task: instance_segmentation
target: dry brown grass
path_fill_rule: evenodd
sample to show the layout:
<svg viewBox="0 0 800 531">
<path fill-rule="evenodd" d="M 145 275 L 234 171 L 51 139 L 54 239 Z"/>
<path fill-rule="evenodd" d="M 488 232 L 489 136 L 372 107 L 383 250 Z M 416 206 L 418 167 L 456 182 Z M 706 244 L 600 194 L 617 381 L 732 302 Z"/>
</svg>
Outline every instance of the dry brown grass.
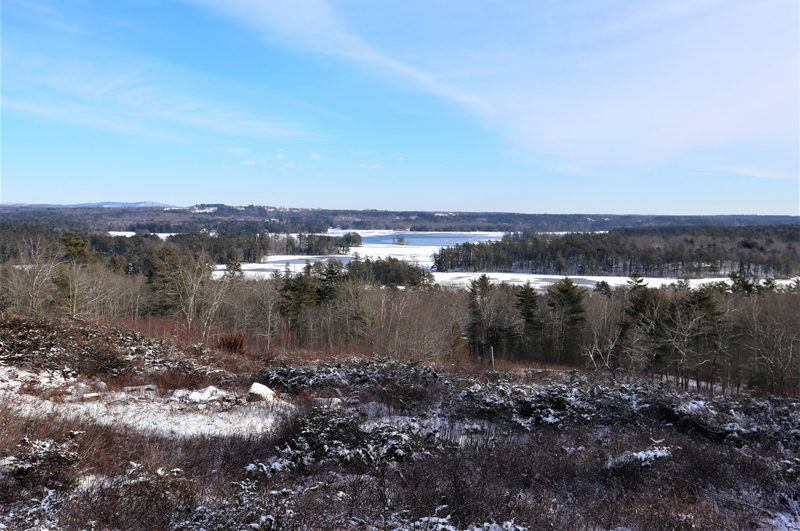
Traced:
<svg viewBox="0 0 800 531">
<path fill-rule="evenodd" d="M 682 431 L 669 418 L 641 415 L 632 418 L 558 426 L 534 426 L 530 432 L 507 426 L 465 438 L 446 427 L 425 441 L 427 451 L 412 458 L 370 463 L 313 462 L 306 467 L 258 477 L 250 497 L 232 509 L 231 520 L 215 521 L 217 527 L 247 525 L 251 509 L 261 503 L 275 511 L 290 506 L 293 515 L 287 527 L 342 528 L 351 516 L 369 523 L 401 509 L 409 520 L 433 515 L 442 504 L 448 506 L 437 514 L 450 514 L 453 525 L 512 520 L 534 528 L 583 529 L 589 528 L 682 529 L 756 528 L 775 508 L 788 511 L 793 500 L 800 500 L 800 488 L 787 471 L 776 471 L 776 463 L 787 457 L 786 450 L 756 443 L 744 450 L 734 443 L 710 439 L 697 430 Z M 222 514 L 246 478 L 245 465 L 266 461 L 297 436 L 302 416 L 309 414 L 314 397 L 336 395 L 340 388 L 301 389 L 289 399 L 300 407 L 272 434 L 216 437 L 168 438 L 131 429 L 50 415 L 21 416 L 7 404 L 0 404 L 0 457 L 23 455 L 22 440 L 75 441 L 78 461 L 41 466 L 26 484 L 10 482 L 0 490 L 0 512 L 29 490 L 57 487 L 66 493 L 79 478 L 92 474 L 106 479 L 78 494 L 63 509 L 64 526 L 81 528 L 94 519 L 100 528 L 164 528 L 188 516 L 197 505 L 209 503 Z M 372 359 L 372 354 L 336 347 L 259 354 L 249 348 L 236 352 L 204 349 L 172 340 L 175 361 L 201 359 L 203 367 L 228 368 L 226 386 L 244 390 L 257 370 L 268 364 L 305 365 L 360 356 Z M 405 415 L 426 419 L 431 408 L 459 394 L 440 382 L 446 378 L 404 380 L 404 371 L 379 381 L 346 390 L 350 399 L 381 403 Z M 118 375 L 88 369 L 80 382 L 105 381 L 109 390 L 154 383 L 161 391 L 217 385 L 216 374 L 191 369 L 192 364 L 172 363 L 167 367 L 125 371 Z M 570 381 L 572 368 L 496 359 L 494 368 L 485 360 L 464 360 L 457 364 L 442 360 L 437 369 L 484 381 L 500 378 L 522 383 L 556 379 Z M 609 459 L 650 448 L 655 440 L 672 449 L 672 455 L 649 466 L 632 463 L 608 468 Z M 269 491 L 301 486 L 315 488 L 277 500 Z M 131 461 L 141 465 L 138 474 L 148 480 L 130 483 Z M 43 398 L 57 398 L 62 390 L 29 389 Z M 468 408 L 455 409 L 459 421 L 474 421 Z M 42 322 L 41 327 L 61 325 Z"/>
</svg>

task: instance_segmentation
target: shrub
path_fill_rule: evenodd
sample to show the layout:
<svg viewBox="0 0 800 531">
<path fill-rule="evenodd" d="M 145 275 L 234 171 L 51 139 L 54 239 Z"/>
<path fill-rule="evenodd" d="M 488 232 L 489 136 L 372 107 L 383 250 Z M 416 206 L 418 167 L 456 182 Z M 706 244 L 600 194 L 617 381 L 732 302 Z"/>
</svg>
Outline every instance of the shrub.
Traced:
<svg viewBox="0 0 800 531">
<path fill-rule="evenodd" d="M 236 354 L 244 354 L 246 349 L 246 338 L 244 333 L 235 329 L 230 332 L 221 335 L 218 341 L 218 348 L 225 351 Z"/>
</svg>

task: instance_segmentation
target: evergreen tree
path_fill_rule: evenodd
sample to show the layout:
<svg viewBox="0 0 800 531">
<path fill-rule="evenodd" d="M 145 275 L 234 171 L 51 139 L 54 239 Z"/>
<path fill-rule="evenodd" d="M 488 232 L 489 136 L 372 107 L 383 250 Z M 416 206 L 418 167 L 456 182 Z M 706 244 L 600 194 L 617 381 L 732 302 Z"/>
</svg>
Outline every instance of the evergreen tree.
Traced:
<svg viewBox="0 0 800 531">
<path fill-rule="evenodd" d="M 537 339 L 541 336 L 542 326 L 538 318 L 538 296 L 535 290 L 529 282 L 525 282 L 527 283 L 517 292 L 516 297 L 517 298 L 516 307 L 519 310 L 523 328 L 522 337 L 522 350 L 526 357 L 530 357 Z"/>
<path fill-rule="evenodd" d="M 85 263 L 97 261 L 97 258 L 89 251 L 89 241 L 85 240 L 78 236 L 65 236 L 62 240 L 65 249 L 64 258 L 74 262 Z"/>
<path fill-rule="evenodd" d="M 324 265 L 320 274 L 320 287 L 318 291 L 319 301 L 322 302 L 333 300 L 337 292 L 339 283 L 343 280 L 342 269 L 343 267 L 341 262 L 337 260 L 328 260 Z"/>
<path fill-rule="evenodd" d="M 627 285 L 630 290 L 633 290 L 641 288 L 646 287 L 646 284 L 645 284 L 641 274 L 637 272 L 631 274 Z"/>
<path fill-rule="evenodd" d="M 554 344 L 557 363 L 576 363 L 579 357 L 580 339 L 580 324 L 584 321 L 583 290 L 573 283 L 571 279 L 567 277 L 555 284 L 548 290 L 547 303 L 551 311 L 554 329 Z"/>
<path fill-rule="evenodd" d="M 603 295 L 607 297 L 612 297 L 612 291 L 611 287 L 609 283 L 603 280 L 596 283 L 592 290 Z"/>
<path fill-rule="evenodd" d="M 757 288 L 755 281 L 745 275 L 740 274 L 736 272 L 732 272 L 729 276 L 731 280 L 731 291 L 734 293 L 741 293 L 746 295 L 750 295 L 756 292 Z"/>
<path fill-rule="evenodd" d="M 470 281 L 469 296 L 470 320 L 468 331 L 470 349 L 472 353 L 483 356 L 488 354 L 489 344 L 488 331 L 489 325 L 489 314 L 488 301 L 491 285 L 488 276 L 484 274 L 477 279 Z"/>
<path fill-rule="evenodd" d="M 292 276 L 288 271 L 283 280 L 283 285 L 280 290 L 281 298 L 280 311 L 287 318 L 290 328 L 304 336 L 308 331 L 307 314 L 317 304 L 318 298 L 317 287 L 314 283 L 308 269 L 301 274 Z"/>
</svg>

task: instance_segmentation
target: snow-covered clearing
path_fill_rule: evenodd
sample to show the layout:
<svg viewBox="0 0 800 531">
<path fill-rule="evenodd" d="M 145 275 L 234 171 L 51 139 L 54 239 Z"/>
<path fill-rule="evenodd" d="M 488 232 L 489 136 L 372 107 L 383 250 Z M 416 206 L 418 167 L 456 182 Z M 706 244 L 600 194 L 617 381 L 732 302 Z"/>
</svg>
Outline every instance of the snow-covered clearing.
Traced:
<svg viewBox="0 0 800 531">
<path fill-rule="evenodd" d="M 432 254 L 439 249 L 426 246 L 406 246 L 387 244 L 369 244 L 358 247 L 353 247 L 349 255 L 278 255 L 270 256 L 262 263 L 241 263 L 243 274 L 248 278 L 266 278 L 276 273 L 283 273 L 287 268 L 294 273 L 300 273 L 307 263 L 314 263 L 320 261 L 339 260 L 346 266 L 357 253 L 360 258 L 383 259 L 390 257 L 414 263 L 429 269 L 433 265 Z M 484 272 L 433 272 L 435 282 L 447 286 L 467 287 L 471 281 L 485 274 L 494 282 L 504 282 L 515 285 L 522 285 L 529 281 L 536 289 L 543 289 L 563 279 L 564 275 L 549 275 L 524 273 Z M 598 276 L 569 276 L 578 285 L 591 288 L 599 281 L 605 281 L 612 287 L 624 286 L 630 281 L 630 277 Z M 664 278 L 646 277 L 642 279 L 649 287 L 659 287 L 678 282 L 679 278 Z M 689 279 L 691 287 L 696 287 L 704 284 L 729 281 L 728 277 Z M 225 265 L 218 265 L 213 275 L 219 279 L 225 272 Z"/>
<path fill-rule="evenodd" d="M 245 395 L 224 391 L 211 386 L 198 390 L 180 389 L 162 393 L 153 385 L 128 387 L 120 391 L 104 391 L 105 385 L 99 381 L 81 381 L 76 378 L 65 378 L 57 373 L 28 371 L 12 367 L 0 367 L 0 404 L 5 404 L 17 415 L 34 418 L 52 416 L 71 421 L 88 421 L 101 425 L 125 427 L 144 433 L 168 437 L 254 435 L 271 431 L 281 419 L 293 411 L 294 406 L 280 399 L 269 402 L 247 402 Z"/>
<path fill-rule="evenodd" d="M 120 236 L 121 237 L 132 237 L 136 235 L 136 231 L 107 231 L 107 235 L 114 237 Z M 161 239 L 166 240 L 170 236 L 177 234 L 175 233 L 153 233 Z"/>
<path fill-rule="evenodd" d="M 562 280 L 565 275 L 552 275 L 520 273 L 489 272 L 485 274 L 494 282 L 504 282 L 515 285 L 520 285 L 530 282 L 535 289 L 543 289 Z M 435 282 L 445 285 L 465 287 L 484 273 L 478 272 L 433 272 Z M 612 276 L 572 276 L 568 277 L 577 285 L 592 288 L 598 282 L 605 281 L 613 288 L 624 286 L 630 281 L 630 277 Z M 642 277 L 643 282 L 650 287 L 660 287 L 678 282 L 679 278 L 668 278 Z M 689 280 L 691 287 L 697 287 L 704 284 L 727 281 L 730 279 L 719 277 Z"/>
<path fill-rule="evenodd" d="M 351 248 L 347 255 L 274 255 L 266 257 L 261 263 L 241 263 L 243 274 L 249 278 L 264 278 L 288 270 L 294 273 L 301 272 L 307 263 L 313 264 L 320 261 L 339 260 L 346 266 L 354 257 L 376 259 L 394 258 L 416 264 L 430 270 L 433 265 L 433 254 L 443 248 L 437 242 L 457 243 L 496 240 L 502 239 L 504 232 L 406 232 L 390 230 L 359 230 L 329 229 L 327 235 L 340 236 L 348 232 L 356 232 L 365 240 L 361 246 Z M 536 289 L 543 290 L 563 279 L 565 275 L 551 275 L 516 272 L 439 272 L 433 271 L 435 282 L 444 286 L 465 287 L 485 273 L 493 282 L 520 285 L 530 282 Z M 591 288 L 598 282 L 605 281 L 613 288 L 624 286 L 630 281 L 630 277 L 581 275 L 569 277 L 578 285 Z M 643 277 L 645 284 L 651 287 L 661 287 L 679 282 L 679 278 Z M 705 284 L 731 281 L 727 276 L 689 279 L 691 287 L 696 288 Z M 225 265 L 217 265 L 214 277 L 219 278 L 224 274 Z M 391 243 L 392 238 L 403 236 L 409 245 Z M 778 280 L 778 285 L 786 285 L 792 281 Z M 423 244 L 414 244 L 415 240 Z"/>
<path fill-rule="evenodd" d="M 394 258 L 416 264 L 430 270 L 433 265 L 433 254 L 444 246 L 435 244 L 437 240 L 456 243 L 501 240 L 505 233 L 488 231 L 460 232 L 413 232 L 377 229 L 371 230 L 350 230 L 331 227 L 325 235 L 338 237 L 351 232 L 357 232 L 365 241 L 361 246 L 351 248 L 350 253 L 343 255 L 270 255 L 260 263 L 241 263 L 243 274 L 249 278 L 264 278 L 288 270 L 294 273 L 301 272 L 307 263 L 331 260 L 339 260 L 346 266 L 354 257 L 376 259 Z M 516 272 L 433 272 L 436 283 L 446 286 L 467 287 L 472 281 L 485 274 L 494 282 L 503 282 L 514 285 L 522 285 L 529 282 L 537 289 L 542 290 L 563 279 L 564 275 L 551 275 Z M 591 288 L 598 282 L 605 281 L 613 288 L 623 286 L 629 281 L 629 277 L 608 276 L 569 276 L 576 284 Z M 689 279 L 690 285 L 694 288 L 710 283 L 729 282 L 728 276 Z M 667 278 L 645 277 L 644 282 L 651 287 L 661 287 L 678 282 L 679 278 Z M 404 245 L 388 242 L 389 238 L 402 237 L 411 243 L 420 241 L 424 243 Z M 136 232 L 126 231 L 108 231 L 111 236 L 133 236 Z M 214 275 L 218 279 L 224 274 L 225 265 L 217 265 Z M 157 233 L 161 239 L 165 239 L 174 233 Z M 791 281 L 778 280 L 778 285 L 785 285 Z M 563 235 L 567 232 L 542 233 Z"/>
</svg>

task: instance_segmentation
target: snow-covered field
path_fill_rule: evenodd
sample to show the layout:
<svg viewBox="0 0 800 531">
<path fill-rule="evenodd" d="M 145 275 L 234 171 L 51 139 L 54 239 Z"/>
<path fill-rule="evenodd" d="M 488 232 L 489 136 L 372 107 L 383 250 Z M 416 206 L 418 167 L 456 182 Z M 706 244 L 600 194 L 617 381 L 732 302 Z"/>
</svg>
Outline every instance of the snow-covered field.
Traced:
<svg viewBox="0 0 800 531">
<path fill-rule="evenodd" d="M 246 397 L 211 386 L 198 390 L 178 389 L 165 394 L 158 391 L 155 385 L 130 386 L 118 391 L 107 391 L 101 381 L 81 381 L 76 378 L 66 378 L 55 372 L 48 371 L 34 372 L 7 366 L 0 366 L 0 403 L 7 404 L 16 414 L 27 417 L 38 417 L 51 415 L 64 420 L 89 421 L 102 425 L 126 427 L 142 433 L 170 437 L 249 435 L 268 432 L 293 409 L 292 405 L 278 399 L 268 402 L 247 402 Z"/>
<path fill-rule="evenodd" d="M 348 255 L 276 255 L 267 257 L 262 263 L 241 263 L 245 276 L 252 278 L 265 278 L 277 272 L 282 274 L 287 268 L 293 272 L 301 272 L 307 262 L 313 263 L 330 259 L 339 260 L 346 265 L 356 255 L 361 258 L 384 259 L 391 257 L 410 262 L 429 269 L 433 266 L 433 254 L 442 247 L 435 244 L 435 240 L 457 241 L 478 241 L 501 240 L 503 232 L 413 233 L 383 230 L 348 231 L 340 229 L 330 229 L 328 235 L 339 236 L 347 232 L 358 232 L 364 240 L 364 245 L 357 247 L 353 247 Z M 544 289 L 564 278 L 563 275 L 552 275 L 521 273 L 485 272 L 492 281 L 520 285 L 530 282 L 536 289 Z M 464 287 L 484 273 L 480 272 L 433 272 L 435 281 L 442 285 Z M 572 276 L 571 278 L 576 284 L 592 288 L 598 281 L 606 281 L 613 287 L 623 286 L 629 281 L 629 277 L 599 276 Z M 643 279 L 649 287 L 658 287 L 677 282 L 678 278 L 648 278 Z M 727 277 L 714 277 L 689 280 L 693 287 L 712 282 L 727 281 Z M 401 245 L 384 242 L 398 235 L 404 235 L 411 245 Z M 222 276 L 226 266 L 220 265 L 215 273 L 217 277 Z M 423 240 L 425 244 L 419 245 L 413 244 L 416 238 Z M 367 243 L 371 240 L 380 240 L 382 243 Z"/>
<path fill-rule="evenodd" d="M 515 285 L 521 285 L 529 282 L 537 289 L 545 289 L 549 286 L 563 279 L 564 275 L 552 275 L 517 273 L 504 273 L 490 272 L 485 274 L 494 282 L 504 282 Z M 477 272 L 433 272 L 435 281 L 443 285 L 468 286 L 470 282 L 484 273 Z M 606 281 L 612 288 L 625 285 L 630 281 L 630 277 L 608 276 L 570 276 L 571 280 L 578 285 L 590 288 L 594 287 L 597 282 Z M 644 283 L 651 287 L 660 287 L 678 282 L 678 278 L 665 278 L 643 277 Z M 693 279 L 689 280 L 691 287 L 697 287 L 704 284 L 722 281 L 726 281 L 730 279 L 719 277 L 721 278 L 709 278 Z"/>
<path fill-rule="evenodd" d="M 348 232 L 358 232 L 364 241 L 363 245 L 351 248 L 350 253 L 346 255 L 270 255 L 262 263 L 241 263 L 244 274 L 251 278 L 261 278 L 270 276 L 276 272 L 281 273 L 288 269 L 293 272 L 301 272 L 307 262 L 313 263 L 330 259 L 339 260 L 346 266 L 353 257 L 377 259 L 395 258 L 417 264 L 430 269 L 433 264 L 432 255 L 442 247 L 433 243 L 437 241 L 457 242 L 499 240 L 504 233 L 498 232 L 426 233 L 425 232 L 413 233 L 385 230 L 348 231 L 340 229 L 330 229 L 327 235 L 340 236 Z M 407 242 L 413 242 L 417 237 L 425 242 L 421 245 L 402 245 L 386 242 L 399 235 L 405 236 Z M 220 277 L 225 272 L 225 266 L 219 265 L 215 274 Z M 380 243 L 368 243 L 372 240 Z"/>
<path fill-rule="evenodd" d="M 115 237 L 119 236 L 126 237 L 131 237 L 135 236 L 136 232 L 132 231 L 109 231 L 106 233 L 110 236 Z M 163 240 L 166 240 L 170 236 L 171 236 L 177 233 L 153 233 L 157 236 Z"/>
<path fill-rule="evenodd" d="M 433 264 L 433 254 L 443 247 L 458 243 L 501 240 L 504 232 L 410 232 L 391 230 L 351 230 L 332 228 L 326 233 L 330 236 L 341 236 L 349 232 L 356 232 L 363 238 L 363 245 L 351 248 L 347 255 L 270 255 L 261 262 L 240 264 L 243 272 L 247 278 L 264 278 L 288 270 L 294 273 L 301 272 L 307 263 L 339 259 L 345 266 L 355 257 L 377 259 L 397 258 L 431 270 Z M 537 289 L 542 290 L 564 278 L 563 275 L 552 275 L 525 273 L 487 272 L 433 272 L 435 283 L 446 286 L 466 287 L 473 280 L 485 274 L 494 282 L 504 282 L 514 285 L 522 285 L 529 282 Z M 606 276 L 570 276 L 577 285 L 592 288 L 597 282 L 605 281 L 612 287 L 624 286 L 630 277 Z M 644 282 L 651 287 L 661 287 L 678 282 L 678 278 L 644 277 Z M 709 277 L 689 280 L 691 287 L 698 287 L 704 284 L 729 281 L 728 277 Z M 135 232 L 109 231 L 109 236 L 133 236 Z M 224 274 L 225 265 L 217 265 L 214 275 L 217 279 Z M 392 243 L 393 238 L 403 236 L 408 245 Z M 173 233 L 157 233 L 160 238 L 165 239 Z M 789 281 L 777 281 L 783 285 Z"/>
</svg>

